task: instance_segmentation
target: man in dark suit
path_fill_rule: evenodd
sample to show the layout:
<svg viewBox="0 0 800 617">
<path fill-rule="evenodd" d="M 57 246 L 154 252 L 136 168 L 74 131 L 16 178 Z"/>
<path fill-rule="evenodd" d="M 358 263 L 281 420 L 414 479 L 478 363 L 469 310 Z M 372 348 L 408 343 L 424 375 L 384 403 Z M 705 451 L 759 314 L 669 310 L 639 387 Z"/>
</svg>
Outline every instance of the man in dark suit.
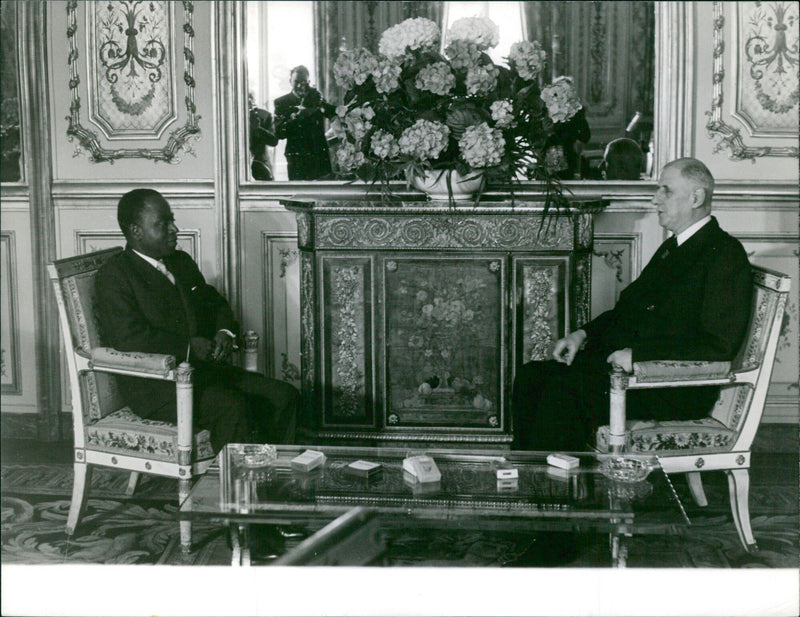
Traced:
<svg viewBox="0 0 800 617">
<path fill-rule="evenodd" d="M 555 343 L 553 360 L 524 364 L 516 375 L 512 403 L 516 447 L 522 449 L 551 450 L 582 450 L 593 441 L 594 430 L 609 420 L 609 370 L 616 365 L 630 372 L 633 362 L 658 359 L 725 361 L 733 360 L 743 341 L 751 309 L 752 279 L 749 261 L 741 243 L 720 228 L 715 218 L 710 215 L 714 181 L 705 164 L 695 159 L 683 158 L 665 165 L 652 201 L 657 210 L 660 225 L 674 234 L 658 249 L 637 280 L 631 283 L 622 293 L 616 306 Z M 630 419 L 662 419 L 684 420 L 706 417 L 720 393 L 717 387 L 696 387 L 629 391 L 626 416 Z"/>
<path fill-rule="evenodd" d="M 331 174 L 331 166 L 325 131 L 325 118 L 331 118 L 335 113 L 335 106 L 324 101 L 319 91 L 309 86 L 309 70 L 302 65 L 292 69 L 290 76 L 292 92 L 275 99 L 275 124 L 278 139 L 286 139 L 285 155 L 287 160 L 289 180 L 315 180 Z"/>
<path fill-rule="evenodd" d="M 97 273 L 95 309 L 102 335 L 107 344 L 122 351 L 170 354 L 179 362 L 188 357 L 194 369 L 194 422 L 197 427 L 210 430 L 212 444 L 217 451 L 228 442 L 292 443 L 299 392 L 289 384 L 242 370 L 225 362 L 233 349 L 237 328 L 230 305 L 213 287 L 207 284 L 196 263 L 187 253 L 176 249 L 178 232 L 170 206 L 161 194 L 152 189 L 136 189 L 124 195 L 118 204 L 118 221 L 127 241 L 126 249 L 108 261 Z M 176 394 L 174 383 L 120 376 L 117 381 L 127 403 L 140 417 L 176 422 Z"/>
</svg>

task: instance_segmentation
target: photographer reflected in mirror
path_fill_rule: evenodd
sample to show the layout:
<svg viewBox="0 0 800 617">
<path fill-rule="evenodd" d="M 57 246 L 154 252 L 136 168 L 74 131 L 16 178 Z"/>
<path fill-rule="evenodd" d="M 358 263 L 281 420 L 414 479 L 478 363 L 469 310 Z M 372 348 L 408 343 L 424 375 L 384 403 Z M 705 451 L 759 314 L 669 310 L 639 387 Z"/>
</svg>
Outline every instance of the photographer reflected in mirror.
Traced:
<svg viewBox="0 0 800 617">
<path fill-rule="evenodd" d="M 266 148 L 277 146 L 279 140 L 276 134 L 272 114 L 264 108 L 256 107 L 251 93 L 248 100 L 249 104 L 249 146 L 251 157 L 251 173 L 254 180 L 265 181 L 270 181 L 274 180 L 272 161 L 272 151 Z"/>
<path fill-rule="evenodd" d="M 287 160 L 289 180 L 315 180 L 331 175 L 332 171 L 325 132 L 325 119 L 335 116 L 335 106 L 324 101 L 319 91 L 309 85 L 309 70 L 301 65 L 292 69 L 290 74 L 291 92 L 275 100 L 275 118 L 276 134 L 278 139 L 286 139 L 285 155 Z"/>
</svg>

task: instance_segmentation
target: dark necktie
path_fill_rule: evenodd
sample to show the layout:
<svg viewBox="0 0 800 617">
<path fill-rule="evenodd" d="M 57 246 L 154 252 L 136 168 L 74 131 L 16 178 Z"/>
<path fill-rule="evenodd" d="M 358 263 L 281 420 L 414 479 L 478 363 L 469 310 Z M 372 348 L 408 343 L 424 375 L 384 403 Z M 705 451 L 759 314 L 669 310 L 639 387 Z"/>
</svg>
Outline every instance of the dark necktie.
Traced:
<svg viewBox="0 0 800 617">
<path fill-rule="evenodd" d="M 674 251 L 677 247 L 677 239 L 674 235 L 669 238 L 663 243 L 663 251 L 660 256 L 662 260 L 668 258 Z"/>
</svg>

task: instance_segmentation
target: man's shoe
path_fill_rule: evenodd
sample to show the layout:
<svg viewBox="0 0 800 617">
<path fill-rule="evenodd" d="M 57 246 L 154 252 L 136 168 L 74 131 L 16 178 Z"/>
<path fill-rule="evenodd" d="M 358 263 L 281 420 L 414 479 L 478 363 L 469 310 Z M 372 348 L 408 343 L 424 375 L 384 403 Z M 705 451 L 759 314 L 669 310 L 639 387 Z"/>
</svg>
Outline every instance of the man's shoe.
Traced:
<svg viewBox="0 0 800 617">
<path fill-rule="evenodd" d="M 553 567 L 562 566 L 570 563 L 576 559 L 578 555 L 577 538 L 576 534 L 571 532 L 541 532 L 536 534 L 531 544 L 519 557 L 504 564 L 505 567 Z"/>
</svg>

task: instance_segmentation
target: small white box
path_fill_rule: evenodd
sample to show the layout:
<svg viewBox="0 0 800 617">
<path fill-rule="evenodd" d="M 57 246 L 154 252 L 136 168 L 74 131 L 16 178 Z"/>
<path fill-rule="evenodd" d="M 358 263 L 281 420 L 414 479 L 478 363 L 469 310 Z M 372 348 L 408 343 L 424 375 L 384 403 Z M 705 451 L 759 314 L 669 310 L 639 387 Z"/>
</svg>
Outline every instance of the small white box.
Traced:
<svg viewBox="0 0 800 617">
<path fill-rule="evenodd" d="M 547 456 L 547 463 L 552 466 L 568 470 L 578 467 L 580 462 L 578 458 L 570 455 L 558 453 L 554 453 Z"/>
<path fill-rule="evenodd" d="M 514 468 L 510 469 L 497 469 L 496 474 L 497 480 L 515 480 L 519 478 L 518 470 Z"/>
<path fill-rule="evenodd" d="M 324 464 L 326 457 L 322 452 L 311 450 L 307 450 L 291 460 L 291 468 L 296 471 L 307 472 L 312 470 Z"/>
</svg>

